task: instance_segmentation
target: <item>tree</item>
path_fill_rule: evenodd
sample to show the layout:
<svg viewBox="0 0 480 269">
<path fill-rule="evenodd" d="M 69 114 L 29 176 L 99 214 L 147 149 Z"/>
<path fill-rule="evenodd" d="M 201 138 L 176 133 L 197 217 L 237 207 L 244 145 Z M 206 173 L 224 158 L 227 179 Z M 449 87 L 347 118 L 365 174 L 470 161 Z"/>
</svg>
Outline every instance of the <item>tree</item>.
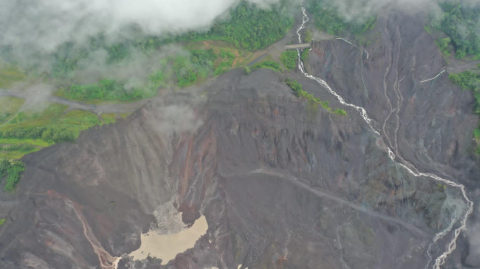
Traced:
<svg viewBox="0 0 480 269">
<path fill-rule="evenodd" d="M 291 70 L 295 69 L 296 65 L 297 56 L 297 51 L 295 50 L 288 50 L 283 52 L 282 51 L 280 59 L 283 64 L 287 69 Z"/>
</svg>

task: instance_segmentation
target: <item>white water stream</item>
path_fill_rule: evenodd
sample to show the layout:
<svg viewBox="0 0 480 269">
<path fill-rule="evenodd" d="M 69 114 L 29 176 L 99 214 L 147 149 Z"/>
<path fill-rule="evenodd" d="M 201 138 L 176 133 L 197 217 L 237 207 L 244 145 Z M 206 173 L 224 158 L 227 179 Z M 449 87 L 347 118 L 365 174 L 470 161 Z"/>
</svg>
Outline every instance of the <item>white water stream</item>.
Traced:
<svg viewBox="0 0 480 269">
<path fill-rule="evenodd" d="M 411 168 L 404 164 L 395 160 L 397 156 L 393 152 L 387 145 L 388 154 L 390 159 L 406 170 L 415 177 L 426 177 L 442 183 L 460 190 L 467 204 L 467 209 L 461 221 L 460 226 L 454 231 L 452 240 L 447 244 L 446 249 L 443 253 L 436 258 L 433 267 L 435 269 L 439 269 L 445 263 L 446 259 L 456 248 L 456 242 L 461 232 L 466 230 L 466 226 L 468 218 L 473 211 L 473 207 L 474 203 L 470 200 L 466 192 L 464 185 L 453 181 L 442 178 L 434 174 L 428 173 L 414 172 L 413 170 L 419 170 L 409 163 L 413 168 Z M 333 90 L 329 86 L 325 81 L 317 77 L 312 76 L 306 72 L 301 57 L 300 50 L 297 48 L 298 60 L 298 68 L 306 77 L 316 81 L 323 87 L 328 90 L 331 94 L 335 96 L 342 105 L 353 108 L 358 111 L 362 117 L 374 133 L 381 137 L 379 132 L 373 128 L 371 123 L 372 121 L 364 108 L 345 102 L 343 98 Z M 428 267 L 432 259 L 430 252 L 431 247 L 440 239 L 444 237 L 453 227 L 456 218 L 454 217 L 448 228 L 436 234 L 428 249 L 427 254 L 429 258 L 426 266 Z M 305 28 L 305 25 L 309 20 L 302 2 L 302 7 L 303 17 L 301 26 L 297 29 L 298 41 L 301 45 L 302 40 L 300 31 Z M 342 38 L 336 38 L 347 42 L 353 45 L 352 43 Z M 442 74 L 445 70 L 443 71 L 430 80 L 432 80 Z"/>
<path fill-rule="evenodd" d="M 354 44 L 350 41 L 344 38 L 339 37 L 335 37 L 335 39 L 340 40 L 342 40 L 351 45 L 357 48 L 359 48 L 358 46 Z M 365 50 L 367 49 L 363 49 L 364 53 L 366 53 L 366 57 L 367 61 L 369 59 L 369 55 L 368 51 Z"/>
<path fill-rule="evenodd" d="M 446 72 L 446 69 L 444 69 L 446 68 L 442 69 L 442 71 L 434 77 L 430 79 L 424 80 L 419 83 L 422 83 L 427 82 L 435 79 L 445 72 Z"/>
</svg>

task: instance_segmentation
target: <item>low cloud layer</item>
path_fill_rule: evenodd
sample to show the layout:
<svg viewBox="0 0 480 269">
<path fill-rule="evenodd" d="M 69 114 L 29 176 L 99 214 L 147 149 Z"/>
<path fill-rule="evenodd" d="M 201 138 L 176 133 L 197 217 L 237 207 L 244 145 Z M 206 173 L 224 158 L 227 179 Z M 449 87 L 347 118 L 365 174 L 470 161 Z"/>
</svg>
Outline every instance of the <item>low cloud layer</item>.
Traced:
<svg viewBox="0 0 480 269">
<path fill-rule="evenodd" d="M 374 16 L 383 9 L 390 7 L 401 9 L 411 13 L 422 12 L 436 12 L 440 13 L 441 11 L 438 5 L 439 3 L 448 1 L 459 2 L 458 0 L 321 0 L 337 7 L 340 14 L 343 17 L 348 21 L 353 21 L 362 20 L 370 16 Z M 480 4 L 480 0 L 461 0 L 461 4 L 476 5 Z"/>
<path fill-rule="evenodd" d="M 83 41 L 89 36 L 105 32 L 108 36 L 113 37 L 121 35 L 125 28 L 131 26 L 138 27 L 148 34 L 160 34 L 166 32 L 184 32 L 189 30 L 206 29 L 219 17 L 238 4 L 239 0 L 178 0 L 174 1 L 166 0 L 139 0 L 135 1 L 121 0 L 38 0 L 34 1 L 24 0 L 3 0 L 0 10 L 0 45 L 12 45 L 16 47 L 34 47 L 41 52 L 51 52 L 60 44 L 67 41 Z M 251 2 L 266 6 L 278 0 L 249 0 Z"/>
<path fill-rule="evenodd" d="M 118 38 L 128 34 L 127 28 L 134 27 L 141 29 L 144 33 L 157 35 L 167 32 L 180 33 L 191 30 L 206 30 L 211 26 L 215 19 L 226 17 L 229 10 L 238 4 L 241 0 L 178 0 L 174 1 L 166 0 L 139 0 L 135 1 L 121 0 L 38 0 L 34 1 L 24 0 L 3 0 L 0 10 L 0 45 L 9 45 L 15 48 L 23 48 L 41 53 L 48 53 L 54 51 L 58 45 L 68 41 L 85 41 L 88 37 L 102 33 L 107 33 L 107 37 Z M 343 17 L 349 20 L 357 20 L 376 13 L 384 7 L 392 4 L 404 8 L 416 10 L 421 6 L 428 6 L 440 0 L 322 0 L 336 6 Z M 247 0 L 266 8 L 272 4 L 279 2 L 279 0 Z M 480 0 L 467 0 L 472 3 Z"/>
<path fill-rule="evenodd" d="M 362 20 L 370 16 L 376 15 L 378 12 L 387 7 L 393 7 L 403 9 L 410 12 L 416 12 L 428 10 L 437 6 L 438 0 L 324 0 L 337 7 L 340 14 L 348 21 L 353 21 Z"/>
</svg>

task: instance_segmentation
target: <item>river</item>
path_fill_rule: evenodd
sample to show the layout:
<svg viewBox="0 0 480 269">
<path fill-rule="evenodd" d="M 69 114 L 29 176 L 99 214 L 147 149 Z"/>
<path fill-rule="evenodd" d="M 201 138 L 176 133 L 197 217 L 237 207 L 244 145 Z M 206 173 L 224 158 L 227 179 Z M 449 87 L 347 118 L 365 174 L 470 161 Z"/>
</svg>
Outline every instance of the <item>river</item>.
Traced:
<svg viewBox="0 0 480 269">
<path fill-rule="evenodd" d="M 435 269 L 439 269 L 445 262 L 447 258 L 456 248 L 456 243 L 460 233 L 466 230 L 467 221 L 473 210 L 474 203 L 469 198 L 466 192 L 465 186 L 459 183 L 443 178 L 431 173 L 414 172 L 413 170 L 420 171 L 410 163 L 405 164 L 400 161 L 396 161 L 397 157 L 390 147 L 389 148 L 385 142 L 389 158 L 398 165 L 406 170 L 415 177 L 426 177 L 460 190 L 467 204 L 467 208 L 458 228 L 455 229 L 453 233 L 453 237 L 446 247 L 446 250 L 436 258 L 433 267 Z M 362 117 L 374 133 L 382 139 L 384 138 L 371 124 L 372 121 L 364 108 L 356 105 L 345 102 L 343 98 L 331 88 L 329 86 L 325 81 L 317 77 L 312 76 L 305 71 L 304 63 L 301 60 L 301 53 L 299 49 L 297 49 L 298 59 L 298 68 L 306 78 L 314 80 L 318 83 L 330 93 L 335 96 L 342 105 L 355 109 Z M 445 229 L 439 232 L 434 236 L 433 241 L 428 247 L 427 254 L 429 258 L 425 267 L 427 269 L 433 259 L 430 253 L 431 247 L 439 240 L 446 236 L 453 227 L 457 218 L 453 218 L 452 223 Z M 303 14 L 302 23 L 296 31 L 300 45 L 302 42 L 301 30 L 305 28 L 305 24 L 310 20 L 302 3 L 301 9 Z M 364 48 L 364 52 L 369 53 Z M 404 159 L 398 156 L 400 160 Z"/>
</svg>

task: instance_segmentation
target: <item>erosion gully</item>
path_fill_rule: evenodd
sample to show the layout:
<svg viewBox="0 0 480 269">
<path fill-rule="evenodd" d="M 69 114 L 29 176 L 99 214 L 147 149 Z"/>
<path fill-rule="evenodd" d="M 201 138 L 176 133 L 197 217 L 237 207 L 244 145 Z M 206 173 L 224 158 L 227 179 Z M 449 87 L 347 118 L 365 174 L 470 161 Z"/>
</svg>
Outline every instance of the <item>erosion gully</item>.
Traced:
<svg viewBox="0 0 480 269">
<path fill-rule="evenodd" d="M 417 172 L 419 171 L 414 165 L 403 160 L 401 156 L 395 154 L 390 147 L 386 146 L 389 158 L 398 165 L 403 168 L 415 177 L 425 177 L 440 182 L 449 186 L 460 190 L 467 205 L 467 209 L 460 223 L 460 226 L 454 230 L 452 239 L 448 243 L 444 252 L 436 258 L 432 268 L 439 269 L 445 262 L 447 258 L 456 248 L 456 242 L 461 232 L 465 231 L 468 218 L 472 213 L 474 204 L 469 198 L 466 191 L 465 186 L 459 183 L 443 178 L 431 173 Z M 364 108 L 356 105 L 345 102 L 343 98 L 338 94 L 323 80 L 307 73 L 305 69 L 304 64 L 301 60 L 300 53 L 300 49 L 297 49 L 298 59 L 298 68 L 304 76 L 317 82 L 330 93 L 335 96 L 342 105 L 353 108 L 358 112 L 374 133 L 382 139 L 384 138 L 371 124 L 372 121 Z M 456 218 L 454 217 L 451 224 L 444 230 L 437 233 L 434 237 L 432 243 L 428 246 L 427 254 L 429 258 L 425 268 L 428 268 L 433 259 L 433 258 L 430 252 L 432 246 L 445 236 L 453 228 Z M 302 41 L 301 30 L 305 28 L 305 24 L 310 20 L 302 3 L 301 7 L 303 15 L 301 24 L 297 30 L 298 41 L 301 45 Z M 342 40 L 356 47 L 358 47 L 346 39 L 337 37 L 338 40 Z M 446 71 L 444 68 L 438 75 L 430 80 L 433 80 Z M 364 48 L 364 53 L 367 53 L 368 58 L 368 53 Z"/>
</svg>

